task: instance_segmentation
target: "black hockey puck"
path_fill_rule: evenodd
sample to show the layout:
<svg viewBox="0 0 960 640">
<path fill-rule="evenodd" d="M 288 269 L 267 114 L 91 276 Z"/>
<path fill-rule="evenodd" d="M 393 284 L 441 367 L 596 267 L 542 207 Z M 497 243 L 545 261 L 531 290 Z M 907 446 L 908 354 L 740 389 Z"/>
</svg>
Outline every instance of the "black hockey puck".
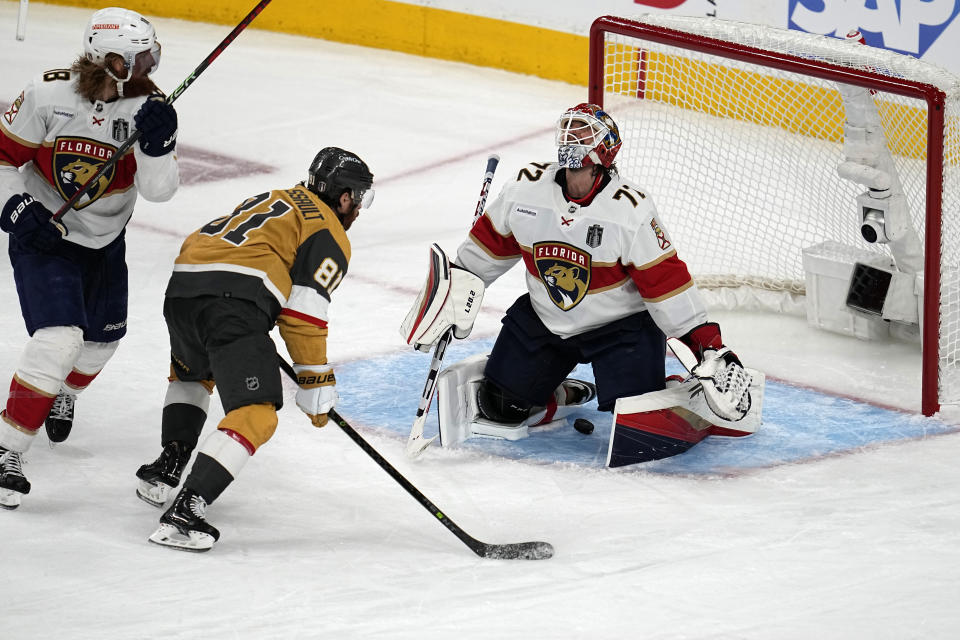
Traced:
<svg viewBox="0 0 960 640">
<path fill-rule="evenodd" d="M 594 430 L 594 424 L 588 420 L 583 418 L 579 418 L 574 421 L 574 427 L 579 433 L 590 435 Z"/>
</svg>

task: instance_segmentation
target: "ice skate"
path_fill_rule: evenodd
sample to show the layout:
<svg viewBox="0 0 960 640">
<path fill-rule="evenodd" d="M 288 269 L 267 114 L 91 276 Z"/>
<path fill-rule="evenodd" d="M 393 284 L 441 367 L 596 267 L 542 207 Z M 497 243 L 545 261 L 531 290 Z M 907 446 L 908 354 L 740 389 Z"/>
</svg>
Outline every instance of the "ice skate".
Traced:
<svg viewBox="0 0 960 640">
<path fill-rule="evenodd" d="M 140 481 L 137 491 L 137 496 L 151 505 L 162 508 L 169 497 L 169 493 L 179 485 L 181 476 L 184 469 L 189 461 L 192 450 L 183 443 L 178 441 L 171 441 L 165 445 L 159 457 L 153 463 L 142 465 L 135 474 Z"/>
<path fill-rule="evenodd" d="M 72 394 L 61 392 L 57 396 L 51 409 L 45 421 L 45 428 L 49 441 L 51 445 L 65 441 L 68 437 L 71 431 L 74 418 L 74 412 L 76 396 Z"/>
<path fill-rule="evenodd" d="M 200 552 L 208 551 L 219 538 L 219 531 L 205 521 L 206 502 L 202 497 L 190 489 L 184 488 L 179 493 L 170 507 L 161 517 L 159 528 L 147 539 L 153 543 L 185 551 Z"/>
<path fill-rule="evenodd" d="M 29 494 L 31 487 L 30 483 L 25 477 L 22 470 L 22 457 L 20 453 L 0 447 L 0 507 L 11 510 L 19 507 L 22 495 Z"/>
<path fill-rule="evenodd" d="M 596 398 L 597 393 L 596 386 L 589 382 L 571 378 L 567 378 L 561 383 L 561 387 L 566 391 L 566 398 L 564 402 L 560 402 L 561 406 L 576 406 L 585 404 Z"/>
</svg>

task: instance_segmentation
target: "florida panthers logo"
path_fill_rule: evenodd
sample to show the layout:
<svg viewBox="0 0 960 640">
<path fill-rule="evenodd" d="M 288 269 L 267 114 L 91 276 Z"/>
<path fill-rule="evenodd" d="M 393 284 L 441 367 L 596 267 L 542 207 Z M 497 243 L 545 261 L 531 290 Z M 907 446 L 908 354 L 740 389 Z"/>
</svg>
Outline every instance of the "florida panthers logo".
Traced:
<svg viewBox="0 0 960 640">
<path fill-rule="evenodd" d="M 534 244 L 533 249 L 534 262 L 550 298 L 558 308 L 566 311 L 576 306 L 583 298 L 588 291 L 591 274 L 591 256 L 577 247 L 561 242 L 543 242 Z"/>
<path fill-rule="evenodd" d="M 54 182 L 61 196 L 66 200 L 70 198 L 93 177 L 103 163 L 113 155 L 115 148 L 96 141 L 82 138 L 57 138 L 53 158 L 53 174 Z M 98 199 L 106 192 L 115 174 L 115 164 L 88 187 L 85 194 L 74 204 L 74 209 L 82 209 Z"/>
</svg>

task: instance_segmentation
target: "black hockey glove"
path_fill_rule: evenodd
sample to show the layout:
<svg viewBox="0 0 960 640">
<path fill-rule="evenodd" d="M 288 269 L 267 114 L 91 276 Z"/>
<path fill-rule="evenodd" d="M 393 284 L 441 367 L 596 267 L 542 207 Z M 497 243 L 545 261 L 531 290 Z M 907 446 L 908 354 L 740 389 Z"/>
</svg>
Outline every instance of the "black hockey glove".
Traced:
<svg viewBox="0 0 960 640">
<path fill-rule="evenodd" d="M 149 156 L 158 157 L 166 154 L 174 150 L 176 144 L 177 126 L 177 115 L 172 105 L 168 104 L 162 94 L 152 94 L 134 116 L 136 128 L 142 132 L 139 141 L 141 151 Z"/>
<path fill-rule="evenodd" d="M 27 193 L 21 193 L 10 197 L 0 213 L 0 229 L 11 234 L 16 241 L 30 247 L 35 251 L 42 253 L 50 252 L 61 239 L 67 235 L 67 229 L 61 224 L 53 220 L 53 215 L 43 204 Z"/>
</svg>

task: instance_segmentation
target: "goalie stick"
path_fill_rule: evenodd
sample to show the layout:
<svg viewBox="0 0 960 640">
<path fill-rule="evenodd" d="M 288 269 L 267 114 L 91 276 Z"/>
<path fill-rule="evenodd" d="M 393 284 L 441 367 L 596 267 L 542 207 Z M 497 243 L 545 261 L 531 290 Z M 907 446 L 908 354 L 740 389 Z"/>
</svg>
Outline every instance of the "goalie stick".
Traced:
<svg viewBox="0 0 960 640">
<path fill-rule="evenodd" d="M 25 33 L 28 9 L 28 0 L 20 0 L 17 20 L 16 35 L 16 39 L 22 42 L 25 38 Z"/>
<path fill-rule="evenodd" d="M 193 71 L 166 99 L 166 104 L 172 104 L 197 78 L 255 18 L 272 0 L 261 0 L 247 15 Z M 86 192 L 89 186 L 93 184 L 123 156 L 140 137 L 141 133 L 137 128 L 132 133 L 116 151 L 113 155 L 104 162 L 98 169 L 58 210 L 51 218 L 51 222 L 56 222 L 79 201 Z"/>
<path fill-rule="evenodd" d="M 334 410 L 330 410 L 327 415 L 335 423 L 368 455 L 426 509 L 442 524 L 477 555 L 484 558 L 497 559 L 525 559 L 532 560 L 547 559 L 553 556 L 554 548 L 550 543 L 537 541 L 502 544 L 485 543 L 472 537 L 456 524 L 398 471 L 344 419 Z M 297 377 L 291 365 L 280 357 L 279 363 L 282 370 L 296 383 Z"/>
<path fill-rule="evenodd" d="M 446 349 L 453 337 L 453 332 L 451 328 L 438 341 L 435 349 L 426 381 L 421 396 L 415 420 L 411 428 L 405 450 L 409 457 L 416 458 L 431 444 L 438 438 L 439 434 L 429 438 L 423 437 L 424 427 L 436 384 L 436 380 Z M 492 153 L 487 160 L 486 168 L 480 194 L 471 225 L 475 223 L 483 214 L 490 187 L 500 159 L 498 155 Z"/>
</svg>

